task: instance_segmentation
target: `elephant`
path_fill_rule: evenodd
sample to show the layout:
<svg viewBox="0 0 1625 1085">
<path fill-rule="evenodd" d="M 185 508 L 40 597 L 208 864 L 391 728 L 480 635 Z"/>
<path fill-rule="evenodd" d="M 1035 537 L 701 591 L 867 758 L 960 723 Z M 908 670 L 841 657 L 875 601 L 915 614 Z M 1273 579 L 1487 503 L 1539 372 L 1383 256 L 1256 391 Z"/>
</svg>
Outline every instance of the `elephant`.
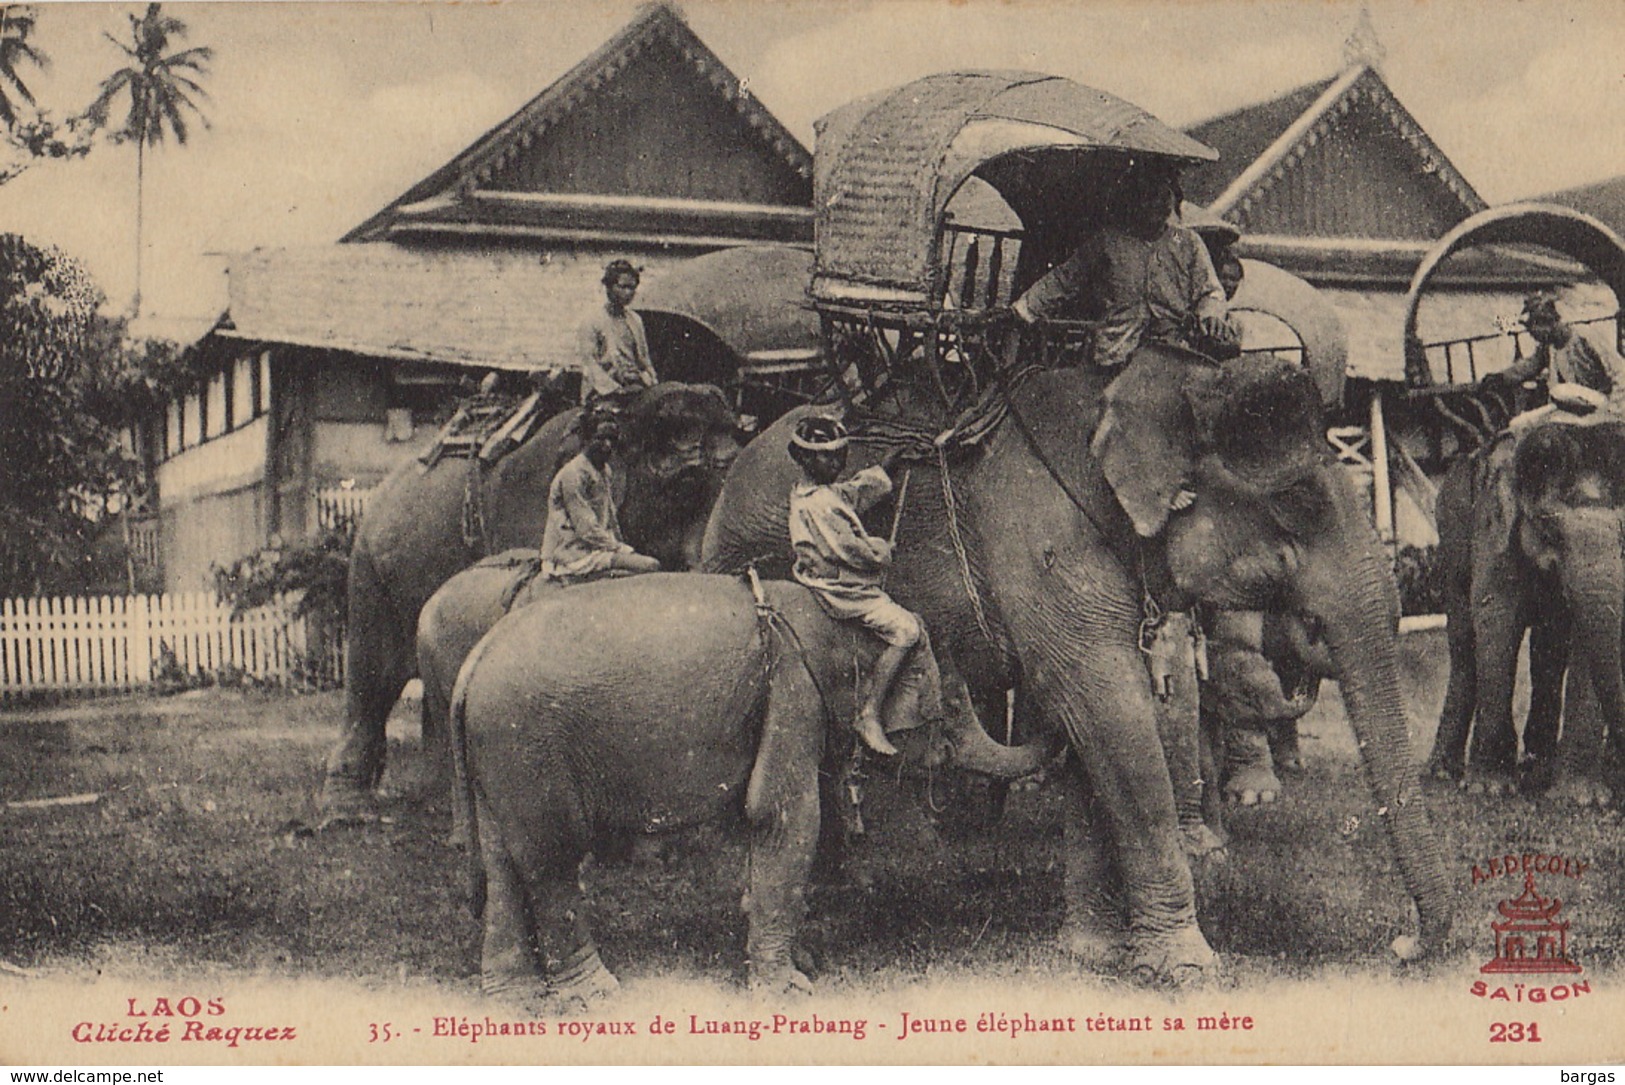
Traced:
<svg viewBox="0 0 1625 1085">
<path fill-rule="evenodd" d="M 946 418 L 913 416 L 928 451 L 900 483 L 897 548 L 888 591 L 927 620 L 945 670 L 958 669 L 981 698 L 1015 687 L 1038 728 L 1070 739 L 1082 794 L 1067 827 L 1067 942 L 1091 964 L 1125 966 L 1132 974 L 1178 980 L 1210 969 L 1215 958 L 1197 924 L 1192 874 L 1182 850 L 1174 792 L 1157 729 L 1157 697 L 1147 680 L 1140 640 L 1159 608 L 1265 609 L 1305 615 L 1323 630 L 1362 750 L 1374 803 L 1385 823 L 1420 922 L 1419 937 L 1396 938 L 1393 949 L 1407 959 L 1440 949 L 1452 918 L 1449 883 L 1412 758 L 1397 655 L 1398 594 L 1387 556 L 1349 479 L 1328 452 L 1313 378 L 1292 363 L 1254 354 L 1224 365 L 1162 344 L 1144 344 L 1120 374 L 1080 368 L 1004 372 L 1005 418 L 996 425 L 954 424 L 979 438 L 976 446 L 954 447 Z M 785 450 L 791 426 L 808 408 L 791 412 L 744 449 L 731 468 L 705 534 L 705 569 L 725 573 L 755 562 L 770 570 L 788 554 L 784 513 L 795 470 Z M 1097 885 L 1107 873 L 1122 882 L 1121 908 L 1101 916 L 1078 886 Z M 883 404 L 868 404 L 878 434 L 898 429 Z M 879 456 L 869 447 L 853 457 L 854 470 Z M 861 442 L 865 423 L 855 415 L 846 421 Z M 893 373 L 904 390 L 923 386 Z"/>
<path fill-rule="evenodd" d="M 1210 679 L 1202 685 L 1203 733 L 1217 752 L 1215 760 L 1224 800 L 1246 805 L 1274 802 L 1283 789 L 1275 770 L 1302 772 L 1302 761 L 1297 742 L 1296 721 L 1316 704 L 1320 680 L 1335 676 L 1335 669 L 1316 629 L 1298 617 L 1273 612 L 1225 611 L 1208 615 L 1204 620 Z"/>
<path fill-rule="evenodd" d="M 416 667 L 414 635 L 421 607 L 441 584 L 486 552 L 539 544 L 545 522 L 548 487 L 555 470 L 579 449 L 578 409 L 569 409 L 544 422 L 530 438 L 489 466 L 479 458 L 439 460 L 427 468 L 414 461 L 397 469 L 376 491 L 355 537 L 349 568 L 345 714 L 339 743 L 329 755 L 322 801 L 330 815 L 366 810 L 382 775 L 386 755 L 384 720 Z M 738 446 L 735 417 L 720 393 L 711 386 L 665 382 L 645 391 L 627 410 L 626 438 L 614 464 L 625 489 L 617 495 L 623 534 L 630 544 L 674 571 L 696 565 L 707 511 Z M 444 735 L 432 732 L 436 719 L 425 716 L 425 742 L 438 780 L 450 778 Z M 470 520 L 481 526 L 473 543 L 465 542 L 463 525 Z"/>
<path fill-rule="evenodd" d="M 540 560 L 538 550 L 517 548 L 480 561 L 450 578 L 425 602 L 418 616 L 416 640 L 416 669 L 423 686 L 421 710 L 425 729 L 444 733 L 449 714 L 450 699 L 459 670 L 480 639 L 508 612 L 547 593 L 563 590 L 563 585 L 549 583 L 537 576 Z"/>
<path fill-rule="evenodd" d="M 1562 413 L 1502 433 L 1491 443 L 1453 465 L 1440 487 L 1438 513 L 1450 663 L 1449 683 L 1429 767 L 1430 774 L 1476 791 L 1505 792 L 1517 785 L 1518 741 L 1511 714 L 1518 652 L 1528 630 L 1532 701 L 1522 737 L 1533 786 L 1548 784 L 1547 796 L 1583 805 L 1609 803 L 1613 791 L 1604 777 L 1605 732 L 1617 752 L 1625 716 L 1625 684 L 1621 677 L 1621 609 L 1625 602 L 1625 562 L 1621 555 L 1622 512 L 1625 508 L 1625 420 L 1604 411 L 1577 419 Z"/>
<path fill-rule="evenodd" d="M 475 901 L 483 913 L 482 986 L 489 994 L 539 995 L 556 1003 L 587 1003 L 617 986 L 600 959 L 584 914 L 578 867 L 596 842 L 611 834 L 668 832 L 708 822 L 743 819 L 750 832 L 747 954 L 751 987 L 775 992 L 811 989 L 790 956 L 820 829 L 820 773 L 837 772 L 853 746 L 854 665 L 872 666 L 879 640 L 829 616 L 805 588 L 787 581 L 748 584 L 737 576 L 655 573 L 550 591 L 500 620 L 468 656 L 452 694 L 451 720 L 459 799 L 472 828 Z M 1011 778 L 1031 774 L 1056 748 L 1000 746 L 981 728 L 962 683 L 943 685 L 928 645 L 914 657 L 921 678 L 891 695 L 883 717 L 904 762 L 938 765 L 950 758 L 961 768 Z"/>
</svg>

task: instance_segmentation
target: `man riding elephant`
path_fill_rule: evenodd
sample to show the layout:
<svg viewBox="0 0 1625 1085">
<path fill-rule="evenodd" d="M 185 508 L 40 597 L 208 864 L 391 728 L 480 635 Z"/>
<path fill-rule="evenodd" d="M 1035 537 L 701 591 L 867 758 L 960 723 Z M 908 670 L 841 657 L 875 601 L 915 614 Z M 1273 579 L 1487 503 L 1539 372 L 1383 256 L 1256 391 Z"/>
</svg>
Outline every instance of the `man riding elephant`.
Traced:
<svg viewBox="0 0 1625 1085">
<path fill-rule="evenodd" d="M 339 743 L 329 757 L 323 804 L 330 814 L 365 811 L 384 771 L 384 721 L 403 687 L 416 671 L 415 630 L 420 609 L 441 584 L 485 554 L 536 545 L 543 537 L 550 486 L 556 472 L 582 448 L 576 408 L 549 419 L 510 452 L 491 464 L 478 455 L 462 459 L 443 457 L 426 467 L 414 461 L 396 470 L 374 494 L 352 549 L 349 578 L 346 709 Z M 707 512 L 738 447 L 734 414 L 715 387 L 667 382 L 644 391 L 621 417 L 624 439 L 610 460 L 619 523 L 625 542 L 670 570 L 696 565 Z M 424 739 L 441 775 L 445 774 L 444 737 L 431 731 Z"/>
<path fill-rule="evenodd" d="M 586 447 L 560 469 L 549 486 L 547 519 L 539 551 L 540 575 L 549 580 L 568 583 L 610 573 L 634 574 L 658 571 L 659 560 L 639 553 L 622 538 L 614 493 L 616 478 L 610 461 L 621 442 L 621 427 L 614 415 L 594 412 L 582 417 L 581 426 Z"/>
<path fill-rule="evenodd" d="M 944 668 L 956 668 L 984 698 L 1018 686 L 1036 726 L 1066 733 L 1078 755 L 1068 770 L 1083 789 L 1067 820 L 1068 943 L 1090 959 L 1125 964 L 1131 972 L 1175 979 L 1211 966 L 1212 954 L 1196 925 L 1195 898 L 1143 648 L 1149 614 L 1147 568 L 1165 569 L 1167 595 L 1223 609 L 1289 608 L 1322 628 L 1366 763 L 1374 805 L 1389 825 L 1398 863 L 1421 915 L 1421 938 L 1395 941 L 1401 954 L 1438 949 L 1449 926 L 1448 884 L 1411 759 L 1396 647 L 1398 597 L 1388 559 L 1348 478 L 1326 452 L 1319 395 L 1311 375 L 1291 363 L 1252 355 L 1221 367 L 1160 344 L 1144 344 L 1102 400 L 1093 367 L 1031 373 L 1007 393 L 1008 420 L 976 447 L 914 463 L 887 591 L 926 618 Z M 706 568 L 722 572 L 788 550 L 785 528 L 788 491 L 797 471 L 784 449 L 801 413 L 792 412 L 743 451 L 713 512 L 706 540 Z M 1110 912 L 1094 913 L 1078 885 L 1106 877 L 1124 889 Z"/>
</svg>

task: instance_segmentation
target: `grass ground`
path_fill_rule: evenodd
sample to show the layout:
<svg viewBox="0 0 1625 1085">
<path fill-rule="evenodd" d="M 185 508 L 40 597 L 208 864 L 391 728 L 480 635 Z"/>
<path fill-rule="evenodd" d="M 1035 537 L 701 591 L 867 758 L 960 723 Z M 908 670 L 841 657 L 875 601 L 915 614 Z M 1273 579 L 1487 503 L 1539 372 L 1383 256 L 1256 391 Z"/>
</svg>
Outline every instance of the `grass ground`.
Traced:
<svg viewBox="0 0 1625 1085">
<path fill-rule="evenodd" d="M 463 859 L 442 843 L 450 823 L 446 801 L 411 786 L 420 764 L 414 728 L 399 713 L 391 728 L 389 784 L 401 789 L 377 824 L 317 833 L 313 798 L 342 707 L 338 694 L 296 696 L 214 690 L 163 698 L 134 697 L 0 714 L 0 799 L 11 802 L 94 792 L 94 803 L 0 810 L 0 959 L 45 976 L 199 976 L 260 981 L 419 986 L 474 1000 L 479 928 L 463 907 Z M 815 891 L 809 934 L 822 965 L 821 991 L 856 998 L 953 977 L 1023 987 L 1079 982 L 1054 940 L 1061 919 L 1060 816 L 1054 788 L 1016 794 L 1000 826 L 965 840 L 944 840 L 921 803 L 894 785 L 875 783 L 867 812 L 872 828 L 855 862 L 864 878 Z M 1334 693 L 1304 723 L 1308 774 L 1291 780 L 1279 805 L 1232 812 L 1229 859 L 1200 877 L 1203 928 L 1226 961 L 1225 991 L 1359 974 L 1388 983 L 1387 944 L 1404 929 L 1407 904 L 1381 828 L 1369 807 L 1354 748 Z M 1592 975 L 1618 973 L 1625 930 L 1625 836 L 1618 813 L 1560 809 L 1522 798 L 1492 800 L 1440 789 L 1428 795 L 1457 889 L 1458 919 L 1445 973 L 1474 972 L 1493 947 L 1488 923 L 1522 881 L 1473 886 L 1472 867 L 1502 853 L 1556 852 L 1590 862 L 1582 880 L 1541 879 L 1541 892 L 1562 897 L 1574 954 Z M 590 868 L 587 879 L 605 960 L 635 987 L 690 982 L 727 993 L 743 973 L 742 846 L 727 834 L 707 831 L 674 841 L 663 853 Z M 1441 641 L 1429 634 L 1407 639 L 1413 717 L 1431 721 L 1442 696 Z"/>
</svg>

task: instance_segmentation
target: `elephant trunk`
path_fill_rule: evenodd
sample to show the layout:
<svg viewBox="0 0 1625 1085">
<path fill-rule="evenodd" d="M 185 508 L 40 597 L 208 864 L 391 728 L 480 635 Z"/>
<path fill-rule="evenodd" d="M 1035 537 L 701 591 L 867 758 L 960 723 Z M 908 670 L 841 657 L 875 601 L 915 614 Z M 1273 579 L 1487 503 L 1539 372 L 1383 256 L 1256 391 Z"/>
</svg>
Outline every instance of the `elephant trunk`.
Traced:
<svg viewBox="0 0 1625 1085">
<path fill-rule="evenodd" d="M 1417 947 L 1398 940 L 1393 948 L 1403 957 L 1438 952 L 1449 933 L 1452 912 L 1448 879 L 1440 843 L 1431 826 L 1408 733 L 1407 716 L 1401 692 L 1396 629 L 1397 608 L 1392 579 L 1374 546 L 1358 548 L 1352 557 L 1345 551 L 1319 566 L 1326 575 L 1320 577 L 1305 607 L 1321 619 L 1348 713 L 1360 750 L 1374 803 L 1389 831 L 1403 879 L 1418 911 L 1421 941 Z"/>
</svg>

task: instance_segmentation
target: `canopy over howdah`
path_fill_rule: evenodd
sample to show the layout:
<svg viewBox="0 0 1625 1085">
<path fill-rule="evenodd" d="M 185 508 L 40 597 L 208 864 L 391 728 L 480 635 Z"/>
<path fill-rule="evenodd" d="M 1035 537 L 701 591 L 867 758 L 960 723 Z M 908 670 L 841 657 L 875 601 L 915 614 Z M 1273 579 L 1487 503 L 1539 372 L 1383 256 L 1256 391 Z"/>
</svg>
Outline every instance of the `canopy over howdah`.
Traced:
<svg viewBox="0 0 1625 1085">
<path fill-rule="evenodd" d="M 1499 244 L 1524 244 L 1548 248 L 1577 260 L 1613 291 L 1617 303 L 1625 306 L 1625 242 L 1603 222 L 1578 211 L 1554 204 L 1522 203 L 1489 208 L 1461 222 L 1437 242 L 1416 268 L 1406 297 L 1404 331 L 1408 380 L 1415 385 L 1430 385 L 1432 378 L 1416 331 L 1420 299 L 1442 263 L 1455 254 L 1476 247 Z"/>
<path fill-rule="evenodd" d="M 818 251 L 813 297 L 910 306 L 927 304 L 942 276 L 938 226 L 954 192 L 973 173 L 992 185 L 1029 230 L 1095 201 L 1103 183 L 1120 174 L 1133 159 L 1147 157 L 1188 162 L 1217 160 L 1217 153 L 1124 100 L 1062 78 L 1021 71 L 966 71 L 935 74 L 855 101 L 818 121 L 814 171 L 815 233 Z"/>
<path fill-rule="evenodd" d="M 738 364 L 818 357 L 820 342 L 819 320 L 806 304 L 806 286 L 811 273 L 812 257 L 806 250 L 787 246 L 765 245 L 724 249 L 692 259 L 649 278 L 633 304 L 647 322 L 664 314 L 685 318 L 706 328 L 734 353 Z"/>
<path fill-rule="evenodd" d="M 1349 349 L 1348 334 L 1335 308 L 1324 294 L 1299 277 L 1271 264 L 1244 258 L 1245 277 L 1229 308 L 1234 313 L 1258 312 L 1280 321 L 1296 335 L 1303 349 L 1302 362 L 1313 378 L 1325 407 L 1332 408 L 1342 404 Z"/>
</svg>

